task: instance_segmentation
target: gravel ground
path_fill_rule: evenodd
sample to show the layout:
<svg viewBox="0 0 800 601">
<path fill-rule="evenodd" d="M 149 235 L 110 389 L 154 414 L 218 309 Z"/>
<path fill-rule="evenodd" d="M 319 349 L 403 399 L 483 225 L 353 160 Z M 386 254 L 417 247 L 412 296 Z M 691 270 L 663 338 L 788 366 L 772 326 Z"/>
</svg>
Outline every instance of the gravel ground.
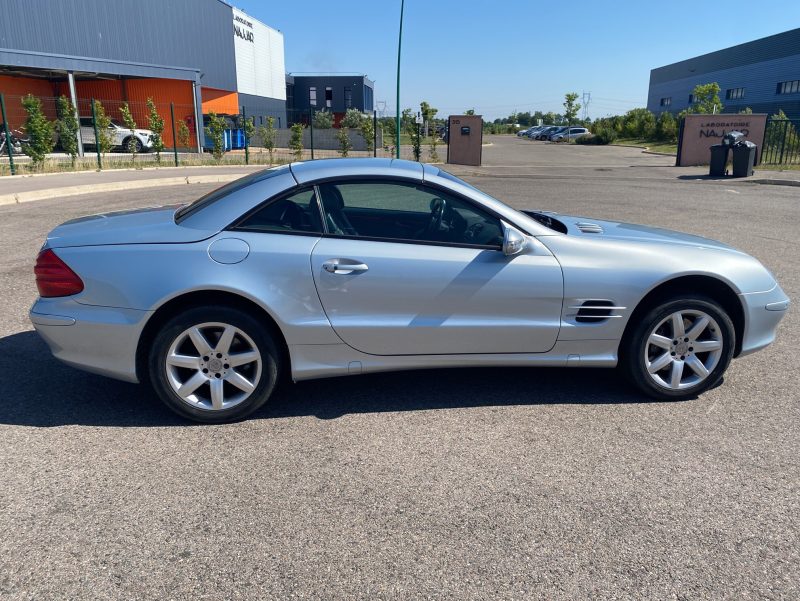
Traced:
<svg viewBox="0 0 800 601">
<path fill-rule="evenodd" d="M 798 348 L 800 331 L 795 309 L 784 320 L 776 345 L 733 363 L 723 385 L 690 402 L 649 402 L 618 381 L 613 371 L 534 369 L 443 370 L 327 380 L 285 386 L 270 405 L 246 422 L 221 426 L 188 425 L 173 416 L 141 388 L 72 370 L 53 360 L 30 326 L 25 313 L 35 296 L 31 264 L 48 229 L 68 218 L 102 210 L 188 200 L 212 187 L 198 184 L 0 207 L 0 275 L 5 309 L 0 321 L 0 599 L 527 599 L 531 598 L 792 599 L 800 597 L 800 541 Z M 499 138 L 484 151 L 485 168 L 453 168 L 476 185 L 518 207 L 541 208 L 675 228 L 716 238 L 746 250 L 766 263 L 792 298 L 800 299 L 800 271 L 796 224 L 800 194 L 795 188 L 698 179 L 699 170 L 674 170 L 669 160 L 624 148 L 563 147 Z"/>
</svg>

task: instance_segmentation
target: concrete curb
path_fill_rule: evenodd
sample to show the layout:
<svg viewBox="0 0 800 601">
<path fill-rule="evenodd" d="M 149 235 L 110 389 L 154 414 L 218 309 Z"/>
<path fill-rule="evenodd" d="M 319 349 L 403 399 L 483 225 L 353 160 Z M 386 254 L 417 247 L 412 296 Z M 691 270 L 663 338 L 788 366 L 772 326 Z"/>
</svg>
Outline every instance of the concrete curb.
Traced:
<svg viewBox="0 0 800 601">
<path fill-rule="evenodd" d="M 228 174 L 198 175 L 140 180 L 130 180 L 97 184 L 90 184 L 29 191 L 10 194 L 0 195 L 0 206 L 57 198 L 96 193 L 121 191 L 136 188 L 148 188 L 192 184 L 227 183 L 248 174 L 246 173 L 230 173 Z"/>
</svg>

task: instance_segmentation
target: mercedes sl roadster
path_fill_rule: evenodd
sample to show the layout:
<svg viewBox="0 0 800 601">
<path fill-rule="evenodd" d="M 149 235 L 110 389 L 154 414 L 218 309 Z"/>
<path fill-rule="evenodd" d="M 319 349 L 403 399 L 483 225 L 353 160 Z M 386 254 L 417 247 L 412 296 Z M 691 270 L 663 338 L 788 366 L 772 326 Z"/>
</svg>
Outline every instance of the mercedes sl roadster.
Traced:
<svg viewBox="0 0 800 601">
<path fill-rule="evenodd" d="M 390 159 L 332 159 L 297 163 L 254 173 L 220 188 L 190 204 L 102 214 L 66 222 L 50 232 L 34 266 L 39 295 L 29 314 L 32 323 L 58 359 L 72 366 L 117 379 L 148 384 L 171 410 L 200 422 L 225 422 L 249 416 L 266 402 L 282 377 L 300 380 L 395 370 L 485 366 L 618 367 L 643 394 L 658 399 L 690 399 L 719 383 L 731 360 L 771 344 L 790 302 L 770 272 L 755 259 L 718 241 L 656 228 L 512 208 L 435 166 Z"/>
</svg>

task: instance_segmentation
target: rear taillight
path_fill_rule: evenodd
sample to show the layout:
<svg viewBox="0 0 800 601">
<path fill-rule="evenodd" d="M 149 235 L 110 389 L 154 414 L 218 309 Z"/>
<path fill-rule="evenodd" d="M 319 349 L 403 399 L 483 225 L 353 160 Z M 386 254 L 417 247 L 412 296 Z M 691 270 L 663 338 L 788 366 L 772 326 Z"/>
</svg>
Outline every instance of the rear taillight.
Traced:
<svg viewBox="0 0 800 601">
<path fill-rule="evenodd" d="M 85 288 L 81 278 L 55 254 L 50 248 L 39 253 L 34 270 L 38 290 L 41 297 L 58 297 L 78 294 Z"/>
</svg>

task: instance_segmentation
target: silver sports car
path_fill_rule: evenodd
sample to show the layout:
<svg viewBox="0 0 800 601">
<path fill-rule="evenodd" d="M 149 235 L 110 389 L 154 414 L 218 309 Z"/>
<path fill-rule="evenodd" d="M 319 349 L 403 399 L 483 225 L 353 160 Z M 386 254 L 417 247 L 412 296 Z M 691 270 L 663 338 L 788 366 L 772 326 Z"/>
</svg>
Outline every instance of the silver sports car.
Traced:
<svg viewBox="0 0 800 601">
<path fill-rule="evenodd" d="M 406 369 L 482 366 L 618 366 L 647 395 L 665 400 L 693 397 L 719 382 L 731 359 L 770 345 L 790 302 L 769 271 L 747 254 L 715 241 L 656 228 L 513 209 L 435 166 L 389 159 L 338 159 L 303 162 L 255 173 L 222 187 L 186 206 L 152 208 L 92 216 L 67 222 L 50 233 L 34 267 L 40 295 L 29 318 L 57 358 L 78 368 L 127 381 L 149 383 L 168 406 L 182 416 L 207 423 L 240 419 L 265 404 L 283 373 L 296 380 Z"/>
</svg>

